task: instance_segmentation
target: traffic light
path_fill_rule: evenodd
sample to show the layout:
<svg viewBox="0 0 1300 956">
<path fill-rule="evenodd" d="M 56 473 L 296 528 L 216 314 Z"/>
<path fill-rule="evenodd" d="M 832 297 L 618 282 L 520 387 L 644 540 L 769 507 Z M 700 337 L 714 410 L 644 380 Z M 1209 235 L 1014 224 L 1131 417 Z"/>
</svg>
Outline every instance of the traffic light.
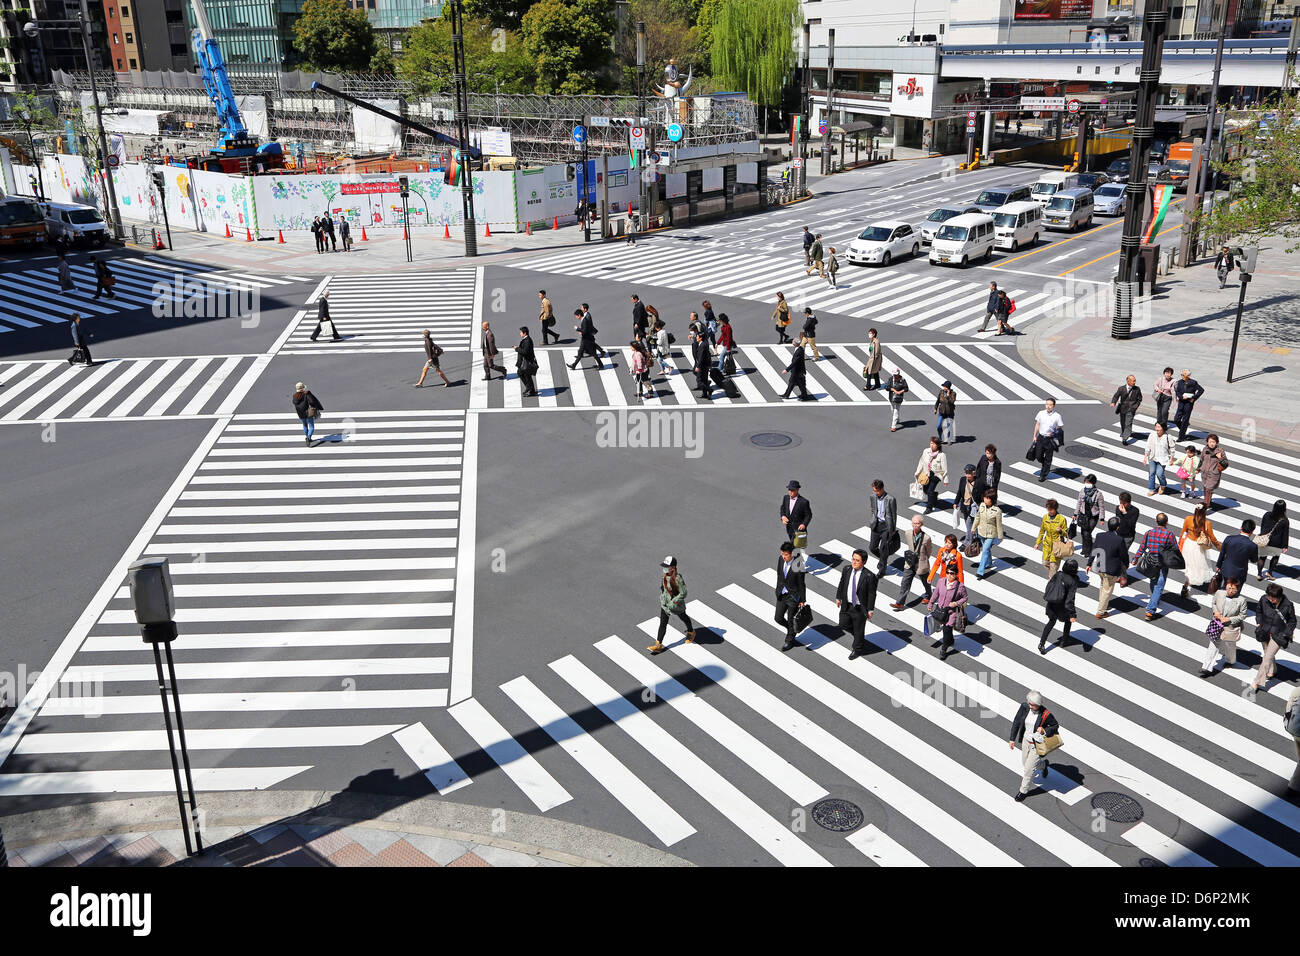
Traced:
<svg viewBox="0 0 1300 956">
<path fill-rule="evenodd" d="M 574 181 L 576 176 L 575 169 L 572 164 L 566 164 L 566 181 Z"/>
</svg>

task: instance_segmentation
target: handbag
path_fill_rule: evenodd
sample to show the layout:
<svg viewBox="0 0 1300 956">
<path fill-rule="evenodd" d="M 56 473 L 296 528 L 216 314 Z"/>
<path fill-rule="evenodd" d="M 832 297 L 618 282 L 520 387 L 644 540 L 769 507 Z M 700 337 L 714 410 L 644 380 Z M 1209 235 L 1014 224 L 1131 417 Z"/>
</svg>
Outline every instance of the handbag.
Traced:
<svg viewBox="0 0 1300 956">
<path fill-rule="evenodd" d="M 909 485 L 909 497 L 913 500 L 921 500 L 925 497 L 922 485 L 918 482 L 914 482 Z"/>
<path fill-rule="evenodd" d="M 1133 564 L 1134 569 L 1140 574 L 1147 577 L 1155 576 L 1160 569 L 1160 563 L 1158 557 L 1149 551 L 1144 551 Z"/>
<path fill-rule="evenodd" d="M 1034 742 L 1035 749 L 1039 757 L 1044 757 L 1053 751 L 1061 747 L 1063 744 L 1058 728 L 1057 733 L 1050 736 L 1044 736 L 1043 740 Z M 1043 720 L 1050 714 L 1050 711 L 1045 711 Z"/>
<path fill-rule="evenodd" d="M 795 615 L 794 622 L 796 633 L 805 629 L 812 623 L 812 609 L 806 604 L 797 609 Z"/>
<path fill-rule="evenodd" d="M 309 406 L 307 410 L 307 417 L 313 419 L 318 417 L 319 413 L 319 409 L 314 406 Z"/>
<path fill-rule="evenodd" d="M 1190 473 L 1184 466 L 1180 466 L 1176 472 L 1178 479 L 1185 481 L 1191 477 Z"/>
<path fill-rule="evenodd" d="M 1078 525 L 1076 521 L 1071 521 L 1067 529 L 1067 537 L 1071 539 L 1076 537 L 1078 530 Z"/>
<path fill-rule="evenodd" d="M 1055 558 L 1065 558 L 1074 554 L 1074 546 L 1073 542 L 1067 539 L 1060 539 L 1052 543 L 1052 553 Z"/>
<path fill-rule="evenodd" d="M 964 633 L 968 625 L 968 619 L 964 605 L 955 609 L 952 620 L 952 624 L 953 630 L 959 633 Z"/>
<path fill-rule="evenodd" d="M 1266 534 L 1261 533 L 1254 536 L 1253 541 L 1260 549 L 1268 546 L 1272 533 Z"/>
<path fill-rule="evenodd" d="M 968 558 L 975 558 L 980 556 L 982 552 L 982 546 L 977 542 L 973 540 L 963 549 L 963 554 Z"/>
<path fill-rule="evenodd" d="M 1210 620 L 1205 633 L 1211 639 L 1216 639 L 1223 633 L 1225 626 L 1223 622 L 1216 618 Z"/>
<path fill-rule="evenodd" d="M 808 533 L 806 529 L 802 531 L 795 531 L 792 537 L 792 543 L 795 548 L 803 548 L 807 547 Z"/>
<path fill-rule="evenodd" d="M 1033 462 L 1037 460 L 1037 442 L 1035 442 L 1030 445 L 1028 450 L 1025 455 L 1025 460 L 1028 461 Z"/>
<path fill-rule="evenodd" d="M 929 470 L 923 469 L 917 473 L 917 483 L 921 485 L 925 485 L 929 483 L 931 475 Z"/>
</svg>

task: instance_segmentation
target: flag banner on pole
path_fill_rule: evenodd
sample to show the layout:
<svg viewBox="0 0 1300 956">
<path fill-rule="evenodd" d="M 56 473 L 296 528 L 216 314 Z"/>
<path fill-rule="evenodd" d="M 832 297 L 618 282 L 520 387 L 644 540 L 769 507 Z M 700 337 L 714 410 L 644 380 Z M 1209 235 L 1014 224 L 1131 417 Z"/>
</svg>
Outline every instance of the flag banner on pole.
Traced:
<svg viewBox="0 0 1300 956">
<path fill-rule="evenodd" d="M 1174 187 L 1172 183 L 1157 183 L 1152 185 L 1151 206 L 1151 215 L 1142 236 L 1142 243 L 1151 243 L 1154 237 L 1159 233 L 1174 194 Z"/>
</svg>

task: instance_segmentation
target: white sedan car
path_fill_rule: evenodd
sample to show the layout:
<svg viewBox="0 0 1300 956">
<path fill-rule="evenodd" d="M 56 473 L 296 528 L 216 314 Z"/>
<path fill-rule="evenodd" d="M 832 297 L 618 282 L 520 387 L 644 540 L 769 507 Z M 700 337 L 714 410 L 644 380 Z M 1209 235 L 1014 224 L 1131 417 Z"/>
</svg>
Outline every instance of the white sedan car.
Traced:
<svg viewBox="0 0 1300 956">
<path fill-rule="evenodd" d="M 887 221 L 867 226 L 848 246 L 847 255 L 849 263 L 865 265 L 878 263 L 886 266 L 895 258 L 909 255 L 914 257 L 920 254 L 921 239 L 910 224 L 902 221 Z"/>
</svg>

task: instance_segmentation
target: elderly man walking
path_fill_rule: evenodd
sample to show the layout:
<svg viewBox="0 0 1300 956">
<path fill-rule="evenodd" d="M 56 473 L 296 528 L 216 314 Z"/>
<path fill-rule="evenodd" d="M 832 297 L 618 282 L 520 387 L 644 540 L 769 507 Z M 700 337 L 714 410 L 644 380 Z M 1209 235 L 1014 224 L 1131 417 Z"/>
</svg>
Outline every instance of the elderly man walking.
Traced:
<svg viewBox="0 0 1300 956">
<path fill-rule="evenodd" d="M 1020 785 L 1015 795 L 1016 802 L 1022 802 L 1028 794 L 1036 770 L 1045 779 L 1050 771 L 1046 755 L 1039 754 L 1037 743 L 1045 743 L 1046 739 L 1059 734 L 1059 723 L 1043 705 L 1042 695 L 1036 691 L 1030 691 L 1012 721 L 1009 740 L 1011 749 L 1021 746 L 1024 771 Z"/>
</svg>

